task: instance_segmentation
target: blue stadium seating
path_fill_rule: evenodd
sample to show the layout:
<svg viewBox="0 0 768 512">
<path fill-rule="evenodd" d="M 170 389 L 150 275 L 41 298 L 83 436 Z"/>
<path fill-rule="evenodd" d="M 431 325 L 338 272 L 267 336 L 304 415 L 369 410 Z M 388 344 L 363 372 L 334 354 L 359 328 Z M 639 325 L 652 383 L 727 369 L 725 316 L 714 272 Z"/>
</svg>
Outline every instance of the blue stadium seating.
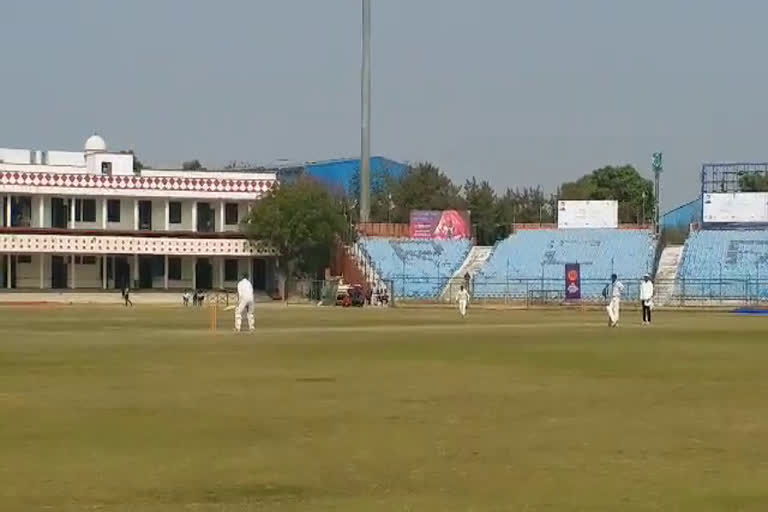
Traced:
<svg viewBox="0 0 768 512">
<path fill-rule="evenodd" d="M 582 298 L 599 298 L 612 273 L 616 273 L 628 288 L 625 293 L 626 298 L 635 297 L 639 292 L 638 283 L 646 273 L 652 270 L 655 251 L 655 239 L 650 231 L 640 230 L 596 229 L 568 229 L 564 230 L 549 230 L 521 231 L 498 243 L 486 265 L 475 277 L 473 296 L 489 298 L 508 296 L 523 297 L 535 290 L 539 293 L 550 292 L 564 296 L 564 269 L 566 263 L 579 263 L 581 267 Z"/>
<path fill-rule="evenodd" d="M 395 288 L 396 296 L 400 298 L 437 298 L 451 276 L 460 268 L 471 248 L 471 242 L 467 240 L 423 240 L 372 238 L 362 238 L 359 244 L 366 254 L 381 278 L 391 281 Z"/>
<path fill-rule="evenodd" d="M 753 297 L 758 294 L 762 297 L 768 297 L 768 231 L 711 230 L 691 233 L 685 244 L 679 273 L 681 292 L 690 297 L 713 297 L 736 298 Z M 759 278 L 760 285 L 755 284 Z"/>
</svg>

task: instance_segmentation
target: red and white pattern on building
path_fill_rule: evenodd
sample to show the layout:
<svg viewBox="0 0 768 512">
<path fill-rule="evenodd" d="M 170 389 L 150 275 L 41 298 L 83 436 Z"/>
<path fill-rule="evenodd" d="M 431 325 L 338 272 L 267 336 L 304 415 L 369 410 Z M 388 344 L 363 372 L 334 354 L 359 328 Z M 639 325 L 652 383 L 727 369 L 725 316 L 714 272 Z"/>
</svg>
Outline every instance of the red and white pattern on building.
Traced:
<svg viewBox="0 0 768 512">
<path fill-rule="evenodd" d="M 237 257 L 260 256 L 275 256 L 277 251 L 264 244 L 255 244 L 243 239 L 206 239 L 184 238 L 153 238 L 121 236 L 58 235 L 38 234 L 0 234 L 0 253 L 32 254 L 37 253 L 72 254 L 132 254 L 181 256 L 185 255 L 198 256 L 228 256 Z"/>
<path fill-rule="evenodd" d="M 257 199 L 276 185 L 276 179 L 197 178 L 193 177 L 104 175 L 80 174 L 66 174 L 39 172 L 0 171 L 0 191 L 16 193 L 50 193 L 57 194 L 75 193 L 89 195 L 124 196 L 195 197 L 229 197 L 233 199 Z"/>
</svg>

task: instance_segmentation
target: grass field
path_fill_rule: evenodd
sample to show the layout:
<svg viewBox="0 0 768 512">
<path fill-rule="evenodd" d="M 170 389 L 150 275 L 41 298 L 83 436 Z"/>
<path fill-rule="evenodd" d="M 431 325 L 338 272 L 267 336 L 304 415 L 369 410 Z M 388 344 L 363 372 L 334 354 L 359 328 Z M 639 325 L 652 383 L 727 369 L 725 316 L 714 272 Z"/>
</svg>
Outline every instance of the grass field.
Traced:
<svg viewBox="0 0 768 512">
<path fill-rule="evenodd" d="M 513 312 L 473 310 L 465 323 L 450 309 L 350 310 L 271 307 L 257 312 L 257 335 L 233 335 L 228 312 L 215 336 L 206 330 L 208 317 L 200 311 L 145 306 L 136 309 L 69 307 L 46 309 L 0 307 L 0 510 L 111 511 L 652 511 L 768 511 L 768 318 L 742 318 L 716 313 L 659 313 L 652 329 L 638 326 L 638 313 L 625 311 L 621 328 L 609 331 L 602 314 L 563 311 Z"/>
</svg>

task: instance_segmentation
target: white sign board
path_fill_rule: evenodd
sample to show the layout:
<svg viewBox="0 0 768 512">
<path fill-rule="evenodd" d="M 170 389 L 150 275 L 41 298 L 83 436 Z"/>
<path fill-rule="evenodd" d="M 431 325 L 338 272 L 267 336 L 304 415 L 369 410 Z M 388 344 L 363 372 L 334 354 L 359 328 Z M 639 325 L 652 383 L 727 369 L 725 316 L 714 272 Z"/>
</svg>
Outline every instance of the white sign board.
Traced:
<svg viewBox="0 0 768 512">
<path fill-rule="evenodd" d="M 768 223 L 768 193 L 756 192 L 742 193 L 708 193 L 703 195 L 703 207 L 702 218 L 704 223 Z"/>
<path fill-rule="evenodd" d="M 595 200 L 572 201 L 558 201 L 558 228 L 618 228 L 618 202 L 614 200 L 607 200 L 603 201 Z"/>
</svg>

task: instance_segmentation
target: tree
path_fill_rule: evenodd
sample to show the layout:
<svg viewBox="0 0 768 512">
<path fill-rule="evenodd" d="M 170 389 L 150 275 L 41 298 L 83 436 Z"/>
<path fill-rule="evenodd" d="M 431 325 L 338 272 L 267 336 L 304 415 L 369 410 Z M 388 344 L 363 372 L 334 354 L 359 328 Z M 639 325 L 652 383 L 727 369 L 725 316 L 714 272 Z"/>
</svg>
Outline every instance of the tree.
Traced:
<svg viewBox="0 0 768 512">
<path fill-rule="evenodd" d="M 554 195 L 547 197 L 540 187 L 525 187 L 521 189 L 514 189 L 508 188 L 499 200 L 497 205 L 499 222 L 506 225 L 510 225 L 518 223 L 551 223 L 555 222 L 556 199 Z"/>
<path fill-rule="evenodd" d="M 183 170 L 193 171 L 202 170 L 206 170 L 198 159 L 194 159 L 192 160 L 183 162 L 182 167 Z"/>
<path fill-rule="evenodd" d="M 371 222 L 391 222 L 394 209 L 393 196 L 393 192 L 399 181 L 386 169 L 371 170 L 371 194 L 370 217 Z M 355 208 L 358 203 L 360 195 L 360 172 L 359 168 L 353 175 L 350 181 L 349 194 L 351 201 Z"/>
<path fill-rule="evenodd" d="M 456 209 L 461 210 L 466 208 L 466 202 L 460 193 L 461 189 L 457 186 L 437 167 L 430 163 L 424 162 L 408 169 L 402 179 L 393 186 L 392 197 L 395 206 L 392 215 L 392 222 L 409 223 L 411 210 L 447 210 Z"/>
<path fill-rule="evenodd" d="M 608 166 L 597 169 L 574 182 L 563 183 L 560 190 L 560 199 L 569 200 L 617 200 L 619 208 L 619 223 L 650 222 L 653 218 L 653 205 L 655 205 L 653 191 L 653 181 L 643 178 L 633 166 L 629 165 L 622 166 Z M 645 211 L 645 218 L 642 220 L 642 211 Z"/>
<path fill-rule="evenodd" d="M 302 275 L 319 276 L 330 261 L 331 252 L 338 238 L 346 239 L 350 234 L 349 223 L 345 217 L 341 203 L 331 196 L 323 186 L 305 177 L 292 184 L 285 184 L 279 187 L 255 204 L 241 228 L 252 243 L 267 243 L 278 251 L 278 257 L 280 284 L 280 293 L 284 297 L 286 279 Z"/>
<path fill-rule="evenodd" d="M 768 176 L 760 174 L 744 174 L 739 177 L 739 184 L 741 192 L 764 192 L 768 191 Z"/>
<path fill-rule="evenodd" d="M 471 219 L 475 229 L 475 234 L 478 244 L 483 245 L 491 245 L 495 242 L 499 211 L 497 207 L 497 198 L 494 190 L 486 180 L 478 182 L 474 176 L 471 180 L 467 180 L 464 186 L 464 195 L 466 200 L 467 206 L 471 213 Z"/>
</svg>

